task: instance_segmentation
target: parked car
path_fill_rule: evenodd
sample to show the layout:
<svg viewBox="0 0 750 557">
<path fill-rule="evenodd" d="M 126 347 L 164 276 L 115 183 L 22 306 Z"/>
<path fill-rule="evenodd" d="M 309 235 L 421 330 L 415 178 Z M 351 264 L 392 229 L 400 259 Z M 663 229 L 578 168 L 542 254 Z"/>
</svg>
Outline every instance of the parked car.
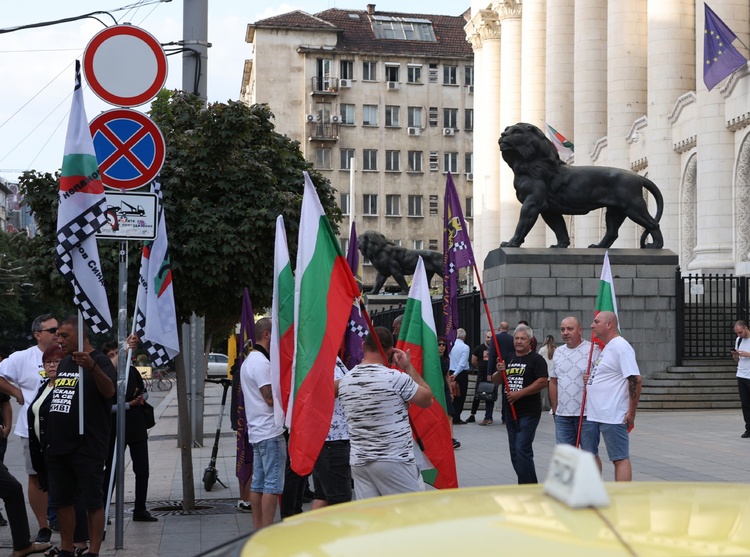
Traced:
<svg viewBox="0 0 750 557">
<path fill-rule="evenodd" d="M 750 554 L 750 484 L 681 482 L 605 483 L 611 504 L 602 508 L 572 508 L 545 494 L 543 485 L 501 486 L 435 491 L 375 498 L 338 505 L 296 515 L 252 535 L 208 552 L 203 557 L 297 557 L 314 556 L 400 557 L 456 555 L 457 535 L 460 547 L 458 554 L 481 555 L 491 547 L 497 554 L 564 557 L 641 556 L 676 557 Z"/>
<path fill-rule="evenodd" d="M 222 378 L 228 376 L 229 369 L 228 356 L 220 353 L 209 353 L 207 372 L 206 376 L 210 378 Z"/>
</svg>

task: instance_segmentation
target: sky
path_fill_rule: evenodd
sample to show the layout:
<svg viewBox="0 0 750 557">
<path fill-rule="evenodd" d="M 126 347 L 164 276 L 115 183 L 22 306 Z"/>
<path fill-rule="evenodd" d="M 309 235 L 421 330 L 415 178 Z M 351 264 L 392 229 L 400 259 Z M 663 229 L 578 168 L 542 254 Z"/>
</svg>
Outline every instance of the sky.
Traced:
<svg viewBox="0 0 750 557">
<path fill-rule="evenodd" d="M 88 43 L 104 26 L 93 18 L 0 34 L 0 156 L 0 176 L 14 183 L 25 169 L 52 173 L 61 166 L 74 81 L 75 59 L 81 59 Z M 251 48 L 244 41 L 247 23 L 295 10 L 315 13 L 331 8 L 365 10 L 369 0 L 292 0 L 280 3 L 266 1 L 208 0 L 208 40 L 212 45 L 208 52 L 208 102 L 222 102 L 239 99 L 244 62 L 251 57 Z M 161 44 L 182 39 L 183 1 L 162 2 L 143 0 L 129 4 L 119 4 L 114 0 L 33 0 L 29 2 L 3 2 L 0 30 L 25 25 L 82 15 L 95 11 L 108 11 L 120 23 L 130 23 L 149 31 Z M 458 15 L 469 7 L 470 1 L 440 0 L 409 0 L 408 5 L 398 0 L 370 0 L 378 11 L 401 11 Z M 89 121 L 102 112 L 116 108 L 99 99 L 84 83 L 84 101 Z M 182 81 L 182 57 L 178 54 L 168 57 L 167 89 L 180 89 Z M 99 15 L 100 19 L 109 26 L 115 23 L 108 15 Z M 135 109 L 146 112 L 150 106 L 146 104 Z"/>
</svg>

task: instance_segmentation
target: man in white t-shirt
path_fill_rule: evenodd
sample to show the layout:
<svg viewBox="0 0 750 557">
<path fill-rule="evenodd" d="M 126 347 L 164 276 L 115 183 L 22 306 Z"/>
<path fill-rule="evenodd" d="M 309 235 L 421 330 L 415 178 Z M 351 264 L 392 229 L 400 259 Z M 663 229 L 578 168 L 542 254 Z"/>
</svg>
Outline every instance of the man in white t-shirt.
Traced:
<svg viewBox="0 0 750 557">
<path fill-rule="evenodd" d="M 241 385 L 244 398 L 248 440 L 253 446 L 253 471 L 250 489 L 250 500 L 255 531 L 272 524 L 276 513 L 278 496 L 283 493 L 287 450 L 283 432 L 283 424 L 276 423 L 274 412 L 274 400 L 271 385 L 271 367 L 269 357 L 269 350 L 271 334 L 271 319 L 261 318 L 255 324 L 256 340 L 252 350 L 246 358 L 241 367 Z"/>
<path fill-rule="evenodd" d="M 387 359 L 391 359 L 396 366 L 406 373 L 388 367 L 371 331 L 363 343 L 364 359 L 337 383 L 337 393 L 345 415 L 350 437 L 350 461 L 356 499 L 424 490 L 424 486 L 415 459 L 412 434 L 408 412 L 409 402 L 423 408 L 429 407 L 433 399 L 432 391 L 411 363 L 409 354 L 393 347 L 393 337 L 388 329 L 376 326 L 375 331 Z"/>
<path fill-rule="evenodd" d="M 28 429 L 27 412 L 46 376 L 42 360 L 42 353 L 56 342 L 58 322 L 50 313 L 36 317 L 32 324 L 32 333 L 38 344 L 22 351 L 15 352 L 0 362 L 0 390 L 14 398 L 24 406 L 17 412 L 18 416 L 14 432 L 21 438 L 28 481 L 28 496 L 30 505 L 39 525 L 39 530 L 35 542 L 48 543 L 52 537 L 47 518 L 47 492 L 41 491 L 36 472 L 32 466 L 28 443 L 29 434 Z"/>
<path fill-rule="evenodd" d="M 588 420 L 591 426 L 586 435 L 582 435 L 581 448 L 597 455 L 600 435 L 604 438 L 609 458 L 614 464 L 616 481 L 632 481 L 632 468 L 629 456 L 629 442 L 628 435 L 633 426 L 641 390 L 641 379 L 633 348 L 619 333 L 617 316 L 613 312 L 603 311 L 595 316 L 592 326 L 595 336 L 606 345 L 592 367 L 591 373 L 588 379 L 586 407 Z"/>
<path fill-rule="evenodd" d="M 565 344 L 556 348 L 549 371 L 549 392 L 555 423 L 556 443 L 577 446 L 581 407 L 585 383 L 584 376 L 588 370 L 589 358 L 591 354 L 591 362 L 596 362 L 600 353 L 599 347 L 594 344 L 592 353 L 592 343 L 582 338 L 582 327 L 577 317 L 569 316 L 561 321 L 560 330 L 562 338 Z M 583 421 L 580 425 L 583 436 L 590 426 L 584 408 Z"/>
<path fill-rule="evenodd" d="M 745 425 L 745 430 L 740 438 L 750 438 L 750 329 L 745 321 L 740 320 L 735 323 L 734 330 L 737 335 L 734 348 L 731 351 L 732 357 L 737 364 L 737 374 L 738 388 Z"/>
</svg>

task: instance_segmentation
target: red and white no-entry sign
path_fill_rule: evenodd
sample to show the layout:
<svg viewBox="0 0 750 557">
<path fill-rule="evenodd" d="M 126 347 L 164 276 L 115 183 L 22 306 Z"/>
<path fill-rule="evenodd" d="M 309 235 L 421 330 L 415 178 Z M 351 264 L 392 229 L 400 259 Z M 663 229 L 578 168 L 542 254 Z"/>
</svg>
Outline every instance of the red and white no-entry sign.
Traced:
<svg viewBox="0 0 750 557">
<path fill-rule="evenodd" d="M 135 107 L 146 103 L 153 99 L 166 82 L 167 74 L 167 62 L 165 53 L 156 38 L 143 29 L 129 25 L 116 25 L 108 28 L 96 34 L 86 47 L 83 58 L 83 65 L 86 79 L 93 92 L 100 98 L 110 104 L 122 107 Z"/>
</svg>

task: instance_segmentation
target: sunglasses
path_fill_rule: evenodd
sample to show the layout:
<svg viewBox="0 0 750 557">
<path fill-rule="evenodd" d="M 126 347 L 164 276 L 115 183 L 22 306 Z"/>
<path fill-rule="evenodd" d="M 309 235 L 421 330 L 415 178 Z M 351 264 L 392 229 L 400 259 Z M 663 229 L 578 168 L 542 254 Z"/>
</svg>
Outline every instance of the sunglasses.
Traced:
<svg viewBox="0 0 750 557">
<path fill-rule="evenodd" d="M 446 346 L 446 343 L 439 342 L 438 345 L 439 346 Z"/>
<path fill-rule="evenodd" d="M 52 334 L 56 334 L 58 329 L 57 327 L 50 327 L 52 328 L 42 329 L 38 331 L 41 332 L 48 332 Z"/>
<path fill-rule="evenodd" d="M 60 364 L 61 360 L 47 360 L 43 362 L 46 365 L 52 365 L 56 366 Z"/>
</svg>

